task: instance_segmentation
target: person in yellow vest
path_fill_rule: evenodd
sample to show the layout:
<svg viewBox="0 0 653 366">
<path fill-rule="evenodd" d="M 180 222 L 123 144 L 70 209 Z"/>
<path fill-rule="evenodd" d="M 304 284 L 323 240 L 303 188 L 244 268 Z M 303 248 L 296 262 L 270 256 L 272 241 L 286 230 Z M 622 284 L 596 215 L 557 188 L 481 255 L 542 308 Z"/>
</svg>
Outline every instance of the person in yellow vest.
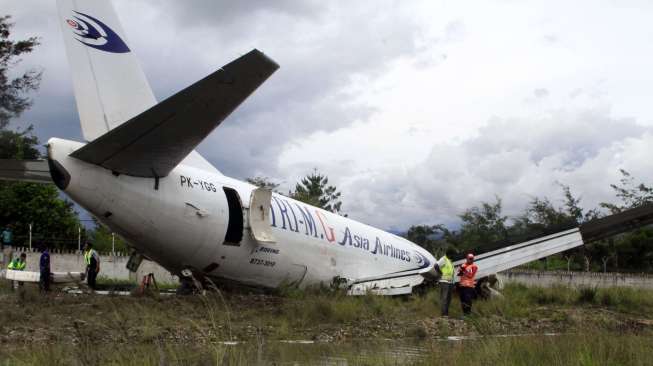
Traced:
<svg viewBox="0 0 653 366">
<path fill-rule="evenodd" d="M 452 262 L 449 257 L 454 254 L 453 249 L 447 249 L 444 255 L 436 262 L 436 269 L 440 272 L 441 276 L 439 281 L 441 313 L 442 316 L 448 316 L 448 312 L 451 301 L 451 298 L 454 285 L 454 267 Z"/>
<path fill-rule="evenodd" d="M 22 271 L 25 269 L 26 265 L 26 253 L 22 253 L 19 257 L 12 260 L 7 267 L 9 270 Z M 21 287 L 23 286 L 23 282 L 19 282 L 13 281 L 12 286 L 12 290 L 17 287 Z"/>
<path fill-rule="evenodd" d="M 87 283 L 90 288 L 94 290 L 96 289 L 96 281 L 97 275 L 100 270 L 100 258 L 98 253 L 94 250 L 91 242 L 86 242 L 84 249 L 84 256 L 86 267 L 86 275 Z"/>
<path fill-rule="evenodd" d="M 26 253 L 22 253 L 19 257 L 12 260 L 9 264 L 8 269 L 20 271 L 24 270 L 26 266 Z"/>
</svg>

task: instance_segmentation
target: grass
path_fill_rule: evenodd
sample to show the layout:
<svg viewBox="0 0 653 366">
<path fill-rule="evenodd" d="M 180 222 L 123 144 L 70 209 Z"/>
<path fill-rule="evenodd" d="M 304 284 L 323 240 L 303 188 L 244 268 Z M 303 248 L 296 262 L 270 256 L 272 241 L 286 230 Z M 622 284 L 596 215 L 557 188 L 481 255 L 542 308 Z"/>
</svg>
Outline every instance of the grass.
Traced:
<svg viewBox="0 0 653 366">
<path fill-rule="evenodd" d="M 341 292 L 320 287 L 303 290 L 287 289 L 280 295 L 243 294 L 214 292 L 206 296 L 170 297 L 147 296 L 143 297 L 40 294 L 34 286 L 26 285 L 23 296 L 10 292 L 6 283 L 0 283 L 0 364 L 54 364 L 104 364 L 248 364 L 263 352 L 270 359 L 290 358 L 297 361 L 336 353 L 348 360 L 348 364 L 391 364 L 396 357 L 385 352 L 388 346 L 381 344 L 378 358 L 370 343 L 386 339 L 397 339 L 419 345 L 422 358 L 410 361 L 427 364 L 439 358 L 454 364 L 476 364 L 464 358 L 487 364 L 538 364 L 524 361 L 536 355 L 541 364 L 573 364 L 602 365 L 598 355 L 617 364 L 637 364 L 645 352 L 637 345 L 650 344 L 653 336 L 653 292 L 623 288 L 599 289 L 592 288 L 576 289 L 561 287 L 541 288 L 510 284 L 502 292 L 505 297 L 475 302 L 473 316 L 464 321 L 460 320 L 460 304 L 455 298 L 451 306 L 451 319 L 439 318 L 438 291 L 430 291 L 423 295 L 404 298 L 369 296 L 350 297 Z M 467 356 L 460 344 L 443 343 L 440 339 L 449 335 L 490 336 L 470 341 L 475 351 Z M 318 341 L 320 346 L 280 346 L 279 340 L 305 339 Z M 550 332 L 566 334 L 559 337 L 530 336 L 515 338 L 501 338 L 496 335 L 515 334 L 539 335 Z M 626 360 L 616 350 L 621 348 L 635 354 L 634 359 Z M 244 341 L 244 345 L 228 346 L 219 342 Z M 360 350 L 370 350 L 364 358 L 357 358 Z"/>
<path fill-rule="evenodd" d="M 407 344 L 388 341 L 384 342 L 353 342 L 349 344 L 321 344 L 303 345 L 279 343 L 255 344 L 251 343 L 233 346 L 218 344 L 203 347 L 170 345 L 159 343 L 114 346 L 100 345 L 88 351 L 59 345 L 49 346 L 37 349 L 0 350 L 3 365 L 68 365 L 72 364 L 91 365 L 218 365 L 287 364 L 324 364 L 330 359 L 332 364 L 363 365 L 429 365 L 438 364 L 469 365 L 544 365 L 548 366 L 565 365 L 648 365 L 653 352 L 650 347 L 651 338 L 631 335 L 617 336 L 607 333 L 587 333 L 578 335 L 505 337 L 486 338 L 459 342 L 437 342 L 429 341 Z"/>
<path fill-rule="evenodd" d="M 137 281 L 117 279 L 114 279 L 103 276 L 99 276 L 97 279 L 97 284 L 101 289 L 112 290 L 121 290 L 130 289 L 138 286 L 141 279 Z M 178 288 L 179 284 L 177 283 L 157 282 L 157 286 L 162 290 L 173 290 Z"/>
</svg>

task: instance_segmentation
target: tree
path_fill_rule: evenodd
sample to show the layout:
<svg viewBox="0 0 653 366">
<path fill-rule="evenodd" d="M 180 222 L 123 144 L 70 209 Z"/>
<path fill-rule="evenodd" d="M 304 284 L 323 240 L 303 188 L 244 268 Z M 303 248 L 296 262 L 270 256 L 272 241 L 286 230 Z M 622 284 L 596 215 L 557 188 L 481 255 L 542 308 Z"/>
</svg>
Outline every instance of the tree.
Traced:
<svg viewBox="0 0 653 366">
<path fill-rule="evenodd" d="M 265 177 L 258 176 L 256 177 L 250 178 L 246 178 L 246 181 L 251 184 L 261 188 L 265 188 L 274 191 L 279 187 L 279 184 L 274 182 L 269 178 Z"/>
<path fill-rule="evenodd" d="M 616 192 L 616 196 L 621 200 L 621 204 L 605 203 L 607 202 L 600 203 L 600 206 L 607 209 L 613 213 L 617 213 L 629 208 L 632 208 L 647 204 L 653 203 L 653 187 L 645 185 L 644 183 L 634 184 L 635 180 L 630 173 L 623 169 L 619 169 L 622 175 L 619 184 L 611 184 L 610 187 Z"/>
<path fill-rule="evenodd" d="M 78 231 L 80 224 L 71 202 L 61 199 L 55 186 L 51 184 L 42 184 L 0 181 L 0 225 L 13 224 L 17 244 L 27 245 L 30 224 L 31 226 L 34 246 L 45 240 L 52 246 L 62 248 L 67 247 L 76 248 Z M 14 79 L 9 78 L 9 68 L 18 64 L 21 55 L 31 52 L 38 43 L 37 38 L 33 37 L 20 41 L 10 40 L 10 32 L 12 25 L 9 21 L 9 16 L 0 17 L 0 159 L 33 159 L 42 158 L 38 148 L 38 139 L 34 135 L 32 126 L 16 131 L 8 129 L 9 121 L 18 117 L 32 104 L 26 93 L 36 90 L 39 84 L 41 72 L 29 71 Z"/>
<path fill-rule="evenodd" d="M 93 232 L 88 236 L 92 237 L 94 249 L 100 252 L 111 252 L 114 247 L 114 239 L 115 241 L 115 252 L 128 252 L 128 246 L 126 242 L 123 238 L 116 234 L 112 235 L 113 233 L 106 227 L 93 218 L 95 225 Z"/>
<path fill-rule="evenodd" d="M 508 236 L 507 220 L 507 216 L 502 215 L 502 203 L 500 197 L 495 197 L 496 203 L 481 202 L 481 207 L 472 207 L 459 216 L 462 221 L 462 225 L 460 229 L 458 248 L 462 250 L 466 250 L 476 248 L 488 244 L 507 240 Z"/>
<path fill-rule="evenodd" d="M 454 247 L 448 241 L 451 237 L 452 233 L 443 225 L 435 225 L 431 226 L 427 225 L 416 225 L 410 227 L 403 237 L 419 245 L 434 255 L 441 256 L 448 247 Z"/>
<path fill-rule="evenodd" d="M 341 193 L 337 191 L 336 187 L 328 185 L 328 178 L 315 170 L 314 172 L 301 179 L 301 182 L 296 184 L 295 191 L 291 193 L 291 197 L 298 200 L 317 207 L 336 213 L 340 213 L 342 203 L 340 200 Z"/>
<path fill-rule="evenodd" d="M 616 236 L 609 241 L 603 241 L 597 248 L 603 256 L 601 259 L 605 258 L 606 268 L 608 259 L 613 259 L 614 268 L 619 268 L 620 264 L 622 269 L 642 271 L 653 271 L 653 228 L 650 226 L 639 228 L 639 229 Z M 621 169 L 620 172 L 622 176 L 618 184 L 611 184 L 610 187 L 615 191 L 616 197 L 621 201 L 617 203 L 609 203 L 605 202 L 599 203 L 601 207 L 607 209 L 612 213 L 617 213 L 627 209 L 653 203 L 653 187 L 642 183 L 635 184 L 635 179 L 630 173 L 625 170 Z"/>
<path fill-rule="evenodd" d="M 37 90 L 40 82 L 41 72 L 34 70 L 28 70 L 20 76 L 12 79 L 9 76 L 9 68 L 16 65 L 20 60 L 21 55 L 31 52 L 39 43 L 37 37 L 31 37 L 25 40 L 17 41 L 10 40 L 11 29 L 13 25 L 10 21 L 10 15 L 0 17 L 0 129 L 6 128 L 10 120 L 20 116 L 24 111 L 30 107 L 31 101 L 25 94 L 31 91 Z"/>
</svg>

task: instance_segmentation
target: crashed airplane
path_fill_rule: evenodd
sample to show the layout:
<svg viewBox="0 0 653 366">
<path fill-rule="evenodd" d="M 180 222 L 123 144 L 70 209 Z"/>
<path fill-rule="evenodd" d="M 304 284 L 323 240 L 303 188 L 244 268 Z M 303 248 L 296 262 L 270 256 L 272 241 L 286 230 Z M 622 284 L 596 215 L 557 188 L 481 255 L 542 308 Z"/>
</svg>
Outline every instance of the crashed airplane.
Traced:
<svg viewBox="0 0 653 366">
<path fill-rule="evenodd" d="M 312 284 L 337 282 L 347 287 L 351 294 L 374 293 L 387 295 L 408 294 L 435 273 L 433 256 L 423 248 L 403 238 L 347 218 L 223 175 L 194 149 L 267 79 L 280 67 L 259 50 L 253 50 L 165 100 L 157 102 L 120 25 L 110 2 L 103 0 L 58 0 L 57 5 L 68 59 L 71 66 L 75 96 L 85 143 L 52 137 L 47 144 L 47 161 L 0 161 L 0 178 L 54 184 L 106 226 L 123 237 L 135 251 L 134 263 L 143 257 L 153 260 L 175 274 L 226 283 L 269 288 L 285 285 L 304 286 Z M 484 276 L 584 244 L 580 229 L 575 229 L 478 255 L 480 275 Z"/>
</svg>

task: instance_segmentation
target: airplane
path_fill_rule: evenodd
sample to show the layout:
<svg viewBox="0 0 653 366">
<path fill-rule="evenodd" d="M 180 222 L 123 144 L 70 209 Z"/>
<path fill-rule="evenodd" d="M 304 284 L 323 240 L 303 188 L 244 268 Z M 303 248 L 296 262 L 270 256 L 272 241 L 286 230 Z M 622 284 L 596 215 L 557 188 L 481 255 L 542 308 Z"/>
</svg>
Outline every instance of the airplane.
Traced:
<svg viewBox="0 0 653 366">
<path fill-rule="evenodd" d="M 53 183 L 100 222 L 125 239 L 135 252 L 133 264 L 146 257 L 183 278 L 210 279 L 215 282 L 273 289 L 278 287 L 336 283 L 345 286 L 351 295 L 370 293 L 385 295 L 407 295 L 436 274 L 434 256 L 423 248 L 401 237 L 271 191 L 225 176 L 194 149 L 268 78 L 280 67 L 273 60 L 257 49 L 251 51 L 163 101 L 157 102 L 122 29 L 111 3 L 104 0 L 58 0 L 57 4 L 67 56 L 71 68 L 75 97 L 85 143 L 53 137 L 47 141 L 47 160 L 32 161 L 0 160 L 0 179 Z M 478 258 L 488 266 L 480 265 L 486 275 L 581 245 L 584 239 L 576 228 L 565 235 L 516 246 Z M 17 276 L 7 271 L 7 279 Z"/>
</svg>

